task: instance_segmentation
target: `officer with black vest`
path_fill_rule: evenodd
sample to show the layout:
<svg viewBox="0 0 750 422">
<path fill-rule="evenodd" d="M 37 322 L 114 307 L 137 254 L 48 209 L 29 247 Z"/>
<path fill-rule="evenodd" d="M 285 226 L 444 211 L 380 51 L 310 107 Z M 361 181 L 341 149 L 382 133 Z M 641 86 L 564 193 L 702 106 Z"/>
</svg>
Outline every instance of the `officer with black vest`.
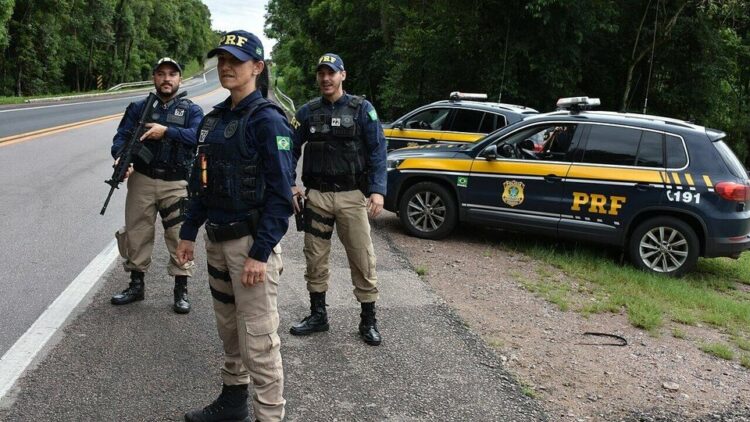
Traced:
<svg viewBox="0 0 750 422">
<path fill-rule="evenodd" d="M 316 79 L 322 96 L 314 99 L 300 108 L 292 122 L 294 129 L 294 147 L 295 165 L 304 150 L 302 177 L 305 193 L 295 187 L 294 194 L 304 198 L 305 242 L 304 250 L 307 266 L 305 276 L 311 304 L 311 314 L 289 329 L 292 335 L 304 335 L 329 330 L 325 299 L 330 276 L 328 262 L 334 225 L 347 253 L 355 295 L 361 306 L 360 335 L 367 344 L 378 345 L 382 342 L 375 319 L 375 302 L 378 298 L 376 259 L 370 233 L 368 214 L 373 218 L 382 211 L 386 189 L 386 141 L 375 108 L 362 97 L 346 94 L 342 88 L 346 73 L 342 59 L 336 54 L 328 53 L 319 58 Z M 295 200 L 295 212 L 300 212 L 299 205 Z"/>
<path fill-rule="evenodd" d="M 152 157 L 148 163 L 137 157 L 127 175 L 127 193 L 125 209 L 125 226 L 116 233 L 120 253 L 125 258 L 124 269 L 129 272 L 131 280 L 128 288 L 110 298 L 113 305 L 123 305 L 144 299 L 144 275 L 150 266 L 155 234 L 155 224 L 157 212 L 161 216 L 166 244 L 170 254 L 168 273 L 175 278 L 173 311 L 184 315 L 190 311 L 187 289 L 187 279 L 193 275 L 193 262 L 178 263 L 176 255 L 179 231 L 184 217 L 183 211 L 187 198 L 187 178 L 195 153 L 197 128 L 203 116 L 203 109 L 177 93 L 180 86 L 182 69 L 176 60 L 166 57 L 159 60 L 153 69 L 153 80 L 158 99 L 151 112 L 147 114 L 146 130 L 139 139 L 151 154 L 140 154 Z M 137 126 L 146 103 L 146 99 L 129 104 L 114 136 L 111 154 L 115 157 Z"/>
<path fill-rule="evenodd" d="M 209 282 L 218 330 L 224 349 L 224 363 L 221 373 L 223 384 L 222 392 L 212 404 L 184 415 L 187 422 L 228 421 L 250 421 L 247 403 L 249 382 L 253 382 L 253 407 L 255 419 L 262 421 L 280 421 L 284 418 L 283 374 L 278 327 L 277 288 L 282 267 L 280 241 L 287 229 L 292 212 L 292 131 L 282 109 L 261 96 L 262 81 L 268 71 L 265 67 L 262 43 L 256 36 L 246 31 L 231 31 L 222 38 L 219 46 L 208 53 L 208 57 L 218 56 L 217 68 L 221 84 L 232 95 L 206 115 L 199 128 L 198 150 L 190 182 L 190 201 L 186 220 L 181 230 L 178 251 L 181 263 L 193 260 L 194 243 L 199 229 L 204 223 Z"/>
</svg>

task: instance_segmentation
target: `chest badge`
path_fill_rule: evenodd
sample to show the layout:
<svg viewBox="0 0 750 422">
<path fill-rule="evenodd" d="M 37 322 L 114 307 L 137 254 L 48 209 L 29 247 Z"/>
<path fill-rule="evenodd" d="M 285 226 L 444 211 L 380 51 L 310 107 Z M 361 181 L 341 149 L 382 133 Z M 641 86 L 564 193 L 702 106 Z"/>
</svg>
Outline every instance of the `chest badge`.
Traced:
<svg viewBox="0 0 750 422">
<path fill-rule="evenodd" d="M 340 127 L 341 125 L 341 118 L 332 118 L 331 122 L 331 126 L 334 127 Z"/>
<path fill-rule="evenodd" d="M 503 202 L 512 207 L 519 205 L 524 201 L 524 188 L 525 186 L 523 182 L 511 180 L 503 183 L 504 189 L 502 196 Z"/>
<path fill-rule="evenodd" d="M 312 133 L 316 133 L 316 128 L 313 126 L 311 126 L 309 130 L 311 134 Z"/>
<path fill-rule="evenodd" d="M 224 131 L 224 135 L 225 139 L 229 139 L 230 138 L 236 133 L 238 126 L 238 120 L 232 120 L 227 126 Z"/>
<path fill-rule="evenodd" d="M 207 136 L 209 132 L 209 130 L 204 129 L 202 130 L 201 130 L 198 141 L 198 143 L 204 143 Z"/>
<path fill-rule="evenodd" d="M 179 108 L 175 109 L 175 116 L 180 117 L 182 117 L 184 115 L 185 111 L 185 109 L 184 109 Z"/>
<path fill-rule="evenodd" d="M 348 115 L 347 115 L 343 117 L 343 123 L 345 127 L 349 127 L 352 125 L 353 121 L 353 120 L 352 116 Z"/>
</svg>

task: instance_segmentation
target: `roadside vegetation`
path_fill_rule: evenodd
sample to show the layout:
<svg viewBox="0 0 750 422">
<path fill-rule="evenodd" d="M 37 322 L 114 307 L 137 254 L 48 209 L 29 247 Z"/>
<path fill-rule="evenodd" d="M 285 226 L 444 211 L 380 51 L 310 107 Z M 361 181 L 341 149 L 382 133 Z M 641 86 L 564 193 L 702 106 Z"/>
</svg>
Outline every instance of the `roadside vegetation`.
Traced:
<svg viewBox="0 0 750 422">
<path fill-rule="evenodd" d="M 640 271 L 627 264 L 620 264 L 620 251 L 603 249 L 594 245 L 555 242 L 549 239 L 530 241 L 519 236 L 503 233 L 503 242 L 496 247 L 522 253 L 547 264 L 529 272 L 514 271 L 513 276 L 528 290 L 558 306 L 560 310 L 572 310 L 584 315 L 608 312 L 626 314 L 630 323 L 654 336 L 671 333 L 672 337 L 693 341 L 706 353 L 728 360 L 738 357 L 742 365 L 747 367 L 749 357 L 741 352 L 750 350 L 750 254 L 744 254 L 737 260 L 726 258 L 700 259 L 695 271 L 681 278 L 672 278 Z M 712 327 L 727 336 L 727 344 L 710 342 L 706 339 L 691 338 L 687 330 L 689 326 Z"/>
</svg>

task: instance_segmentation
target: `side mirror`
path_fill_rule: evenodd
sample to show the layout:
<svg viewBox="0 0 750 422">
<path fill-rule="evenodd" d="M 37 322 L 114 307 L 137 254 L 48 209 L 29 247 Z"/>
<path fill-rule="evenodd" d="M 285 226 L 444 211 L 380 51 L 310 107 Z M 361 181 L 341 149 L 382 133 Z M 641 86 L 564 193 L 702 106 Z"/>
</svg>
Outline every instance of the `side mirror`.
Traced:
<svg viewBox="0 0 750 422">
<path fill-rule="evenodd" d="M 419 124 L 419 128 L 422 129 L 430 129 L 432 128 L 428 122 L 424 121 L 420 121 Z"/>
<path fill-rule="evenodd" d="M 492 144 L 483 151 L 481 155 L 485 158 L 489 160 L 494 160 L 498 157 L 497 150 L 497 145 Z"/>
<path fill-rule="evenodd" d="M 402 130 L 404 128 L 404 124 L 401 122 L 397 122 L 392 125 L 393 130 L 394 129 L 397 129 Z"/>
</svg>

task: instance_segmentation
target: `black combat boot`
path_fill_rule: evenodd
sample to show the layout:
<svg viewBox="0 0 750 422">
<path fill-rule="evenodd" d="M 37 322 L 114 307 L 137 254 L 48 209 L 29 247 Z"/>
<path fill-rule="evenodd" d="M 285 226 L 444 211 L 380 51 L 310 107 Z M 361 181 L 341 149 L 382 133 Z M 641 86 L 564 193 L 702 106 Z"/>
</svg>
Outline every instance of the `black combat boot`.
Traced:
<svg viewBox="0 0 750 422">
<path fill-rule="evenodd" d="M 145 296 L 144 289 L 144 273 L 137 271 L 131 271 L 131 280 L 128 288 L 121 292 L 112 296 L 111 301 L 112 305 L 123 305 L 143 300 Z"/>
<path fill-rule="evenodd" d="M 361 303 L 361 307 L 362 311 L 361 316 L 361 321 L 359 325 L 359 332 L 365 343 L 375 346 L 379 345 L 382 340 L 381 336 L 377 328 L 377 321 L 375 317 L 375 302 L 370 302 L 368 303 Z"/>
<path fill-rule="evenodd" d="M 190 303 L 188 299 L 187 280 L 187 276 L 175 276 L 174 298 L 174 302 L 173 309 L 175 313 L 182 314 L 186 314 L 190 312 L 191 307 Z"/>
<path fill-rule="evenodd" d="M 248 397 L 248 384 L 231 386 L 223 385 L 221 394 L 213 403 L 201 409 L 193 410 L 185 414 L 185 422 L 250 422 L 249 412 L 247 403 Z"/>
<path fill-rule="evenodd" d="M 310 292 L 311 311 L 311 315 L 304 318 L 301 322 L 294 325 L 290 328 L 290 334 L 299 336 L 308 335 L 317 332 L 328 331 L 329 327 L 327 316 L 325 298 L 326 294 L 325 292 L 317 293 Z"/>
</svg>

